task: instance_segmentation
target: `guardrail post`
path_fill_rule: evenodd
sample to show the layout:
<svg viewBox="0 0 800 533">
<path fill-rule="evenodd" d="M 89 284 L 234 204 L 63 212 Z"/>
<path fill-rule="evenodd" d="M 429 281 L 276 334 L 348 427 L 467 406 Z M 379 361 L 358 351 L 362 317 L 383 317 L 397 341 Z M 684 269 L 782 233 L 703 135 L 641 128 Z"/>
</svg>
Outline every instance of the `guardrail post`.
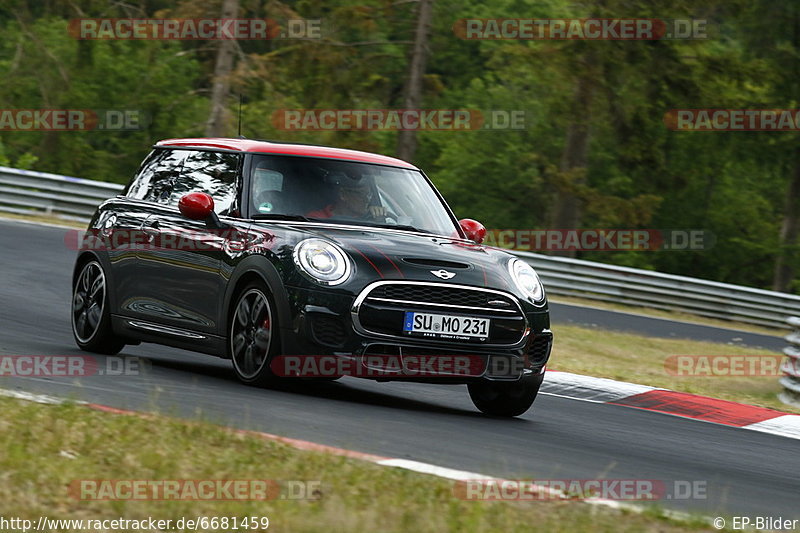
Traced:
<svg viewBox="0 0 800 533">
<path fill-rule="evenodd" d="M 784 348 L 783 352 L 787 357 L 781 366 L 781 370 L 784 374 L 778 382 L 785 388 L 778 396 L 783 403 L 797 407 L 800 407 L 800 317 L 788 317 L 786 321 L 794 330 L 783 338 L 791 345 Z"/>
</svg>

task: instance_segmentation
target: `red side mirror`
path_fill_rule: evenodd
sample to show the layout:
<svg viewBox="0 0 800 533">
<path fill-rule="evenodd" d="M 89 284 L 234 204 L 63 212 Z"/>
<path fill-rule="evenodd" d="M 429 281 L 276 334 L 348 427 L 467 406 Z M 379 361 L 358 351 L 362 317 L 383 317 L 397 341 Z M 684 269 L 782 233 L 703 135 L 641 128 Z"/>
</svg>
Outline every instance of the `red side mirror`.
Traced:
<svg viewBox="0 0 800 533">
<path fill-rule="evenodd" d="M 212 197 L 206 193 L 200 192 L 193 192 L 185 195 L 180 198 L 178 206 L 182 215 L 193 220 L 207 220 L 214 212 L 214 201 Z"/>
<path fill-rule="evenodd" d="M 459 224 L 466 235 L 467 238 L 479 244 L 483 242 L 486 234 L 486 228 L 479 222 L 472 219 L 460 219 Z"/>
</svg>

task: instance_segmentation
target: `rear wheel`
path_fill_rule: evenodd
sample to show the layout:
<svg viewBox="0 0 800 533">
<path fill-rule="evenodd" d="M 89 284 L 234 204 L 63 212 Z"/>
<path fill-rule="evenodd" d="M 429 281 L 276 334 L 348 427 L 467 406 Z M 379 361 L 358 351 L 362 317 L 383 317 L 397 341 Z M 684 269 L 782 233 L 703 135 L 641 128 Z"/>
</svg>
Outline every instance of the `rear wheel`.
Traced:
<svg viewBox="0 0 800 533">
<path fill-rule="evenodd" d="M 526 412 L 531 406 L 536 398 L 544 376 L 542 374 L 533 376 L 527 376 L 515 382 L 497 382 L 485 380 L 468 385 L 469 394 L 475 406 L 483 413 L 491 416 L 510 417 L 518 416 Z"/>
<path fill-rule="evenodd" d="M 255 282 L 244 288 L 236 299 L 229 323 L 229 352 L 236 375 L 240 381 L 253 385 L 266 385 L 278 379 L 269 366 L 273 355 L 278 351 L 277 327 L 277 318 L 266 287 L 263 283 Z"/>
<path fill-rule="evenodd" d="M 90 352 L 108 355 L 116 355 L 125 346 L 125 342 L 117 337 L 112 330 L 110 313 L 108 303 L 107 288 L 105 274 L 99 262 L 93 260 L 86 263 L 82 268 L 74 283 L 73 290 L 71 319 L 73 335 L 79 348 Z"/>
</svg>

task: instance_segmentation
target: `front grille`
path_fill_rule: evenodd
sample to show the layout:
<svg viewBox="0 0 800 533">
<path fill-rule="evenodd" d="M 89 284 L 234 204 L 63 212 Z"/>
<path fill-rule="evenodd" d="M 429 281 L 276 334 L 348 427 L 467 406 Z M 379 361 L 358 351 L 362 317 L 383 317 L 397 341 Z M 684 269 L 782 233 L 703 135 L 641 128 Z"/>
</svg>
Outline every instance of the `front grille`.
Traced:
<svg viewBox="0 0 800 533">
<path fill-rule="evenodd" d="M 379 298 L 457 306 L 479 307 L 494 308 L 508 310 L 512 310 L 517 307 L 510 298 L 496 293 L 481 292 L 476 290 L 439 286 L 416 284 L 393 284 L 376 287 L 369 295 L 370 299 Z"/>
<path fill-rule="evenodd" d="M 340 346 L 345 340 L 347 335 L 346 328 L 342 320 L 338 317 L 323 315 L 312 316 L 312 321 L 311 319 L 313 335 L 318 343 L 329 346 Z"/>
<path fill-rule="evenodd" d="M 357 311 L 354 315 L 354 324 L 364 332 L 391 336 L 408 340 L 413 338 L 403 332 L 403 323 L 406 312 L 422 312 L 491 319 L 488 338 L 484 342 L 477 339 L 465 340 L 449 340 L 426 337 L 424 342 L 445 343 L 461 342 L 508 346 L 517 344 L 525 337 L 527 322 L 514 298 L 501 292 L 488 289 L 434 283 L 390 282 L 379 282 L 366 290 L 357 299 Z M 418 341 L 420 337 L 412 337 Z"/>
</svg>

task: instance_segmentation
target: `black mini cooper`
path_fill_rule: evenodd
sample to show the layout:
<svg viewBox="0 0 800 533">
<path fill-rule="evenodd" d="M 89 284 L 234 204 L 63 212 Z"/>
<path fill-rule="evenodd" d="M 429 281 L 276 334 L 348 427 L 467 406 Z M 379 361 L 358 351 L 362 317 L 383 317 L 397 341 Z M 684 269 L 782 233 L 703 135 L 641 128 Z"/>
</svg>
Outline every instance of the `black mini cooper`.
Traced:
<svg viewBox="0 0 800 533">
<path fill-rule="evenodd" d="M 97 210 L 82 241 L 73 276 L 72 327 L 78 347 L 94 353 L 115 354 L 127 344 L 153 342 L 231 359 L 236 376 L 245 383 L 263 385 L 291 377 L 327 380 L 349 375 L 382 381 L 397 380 L 466 384 L 474 404 L 485 414 L 514 417 L 528 410 L 538 393 L 552 345 L 546 294 L 533 268 L 505 251 L 480 245 L 486 230 L 472 219 L 458 221 L 434 186 L 419 169 L 401 160 L 357 151 L 239 139 L 178 139 L 158 142 L 122 195 L 106 201 Z"/>
</svg>

